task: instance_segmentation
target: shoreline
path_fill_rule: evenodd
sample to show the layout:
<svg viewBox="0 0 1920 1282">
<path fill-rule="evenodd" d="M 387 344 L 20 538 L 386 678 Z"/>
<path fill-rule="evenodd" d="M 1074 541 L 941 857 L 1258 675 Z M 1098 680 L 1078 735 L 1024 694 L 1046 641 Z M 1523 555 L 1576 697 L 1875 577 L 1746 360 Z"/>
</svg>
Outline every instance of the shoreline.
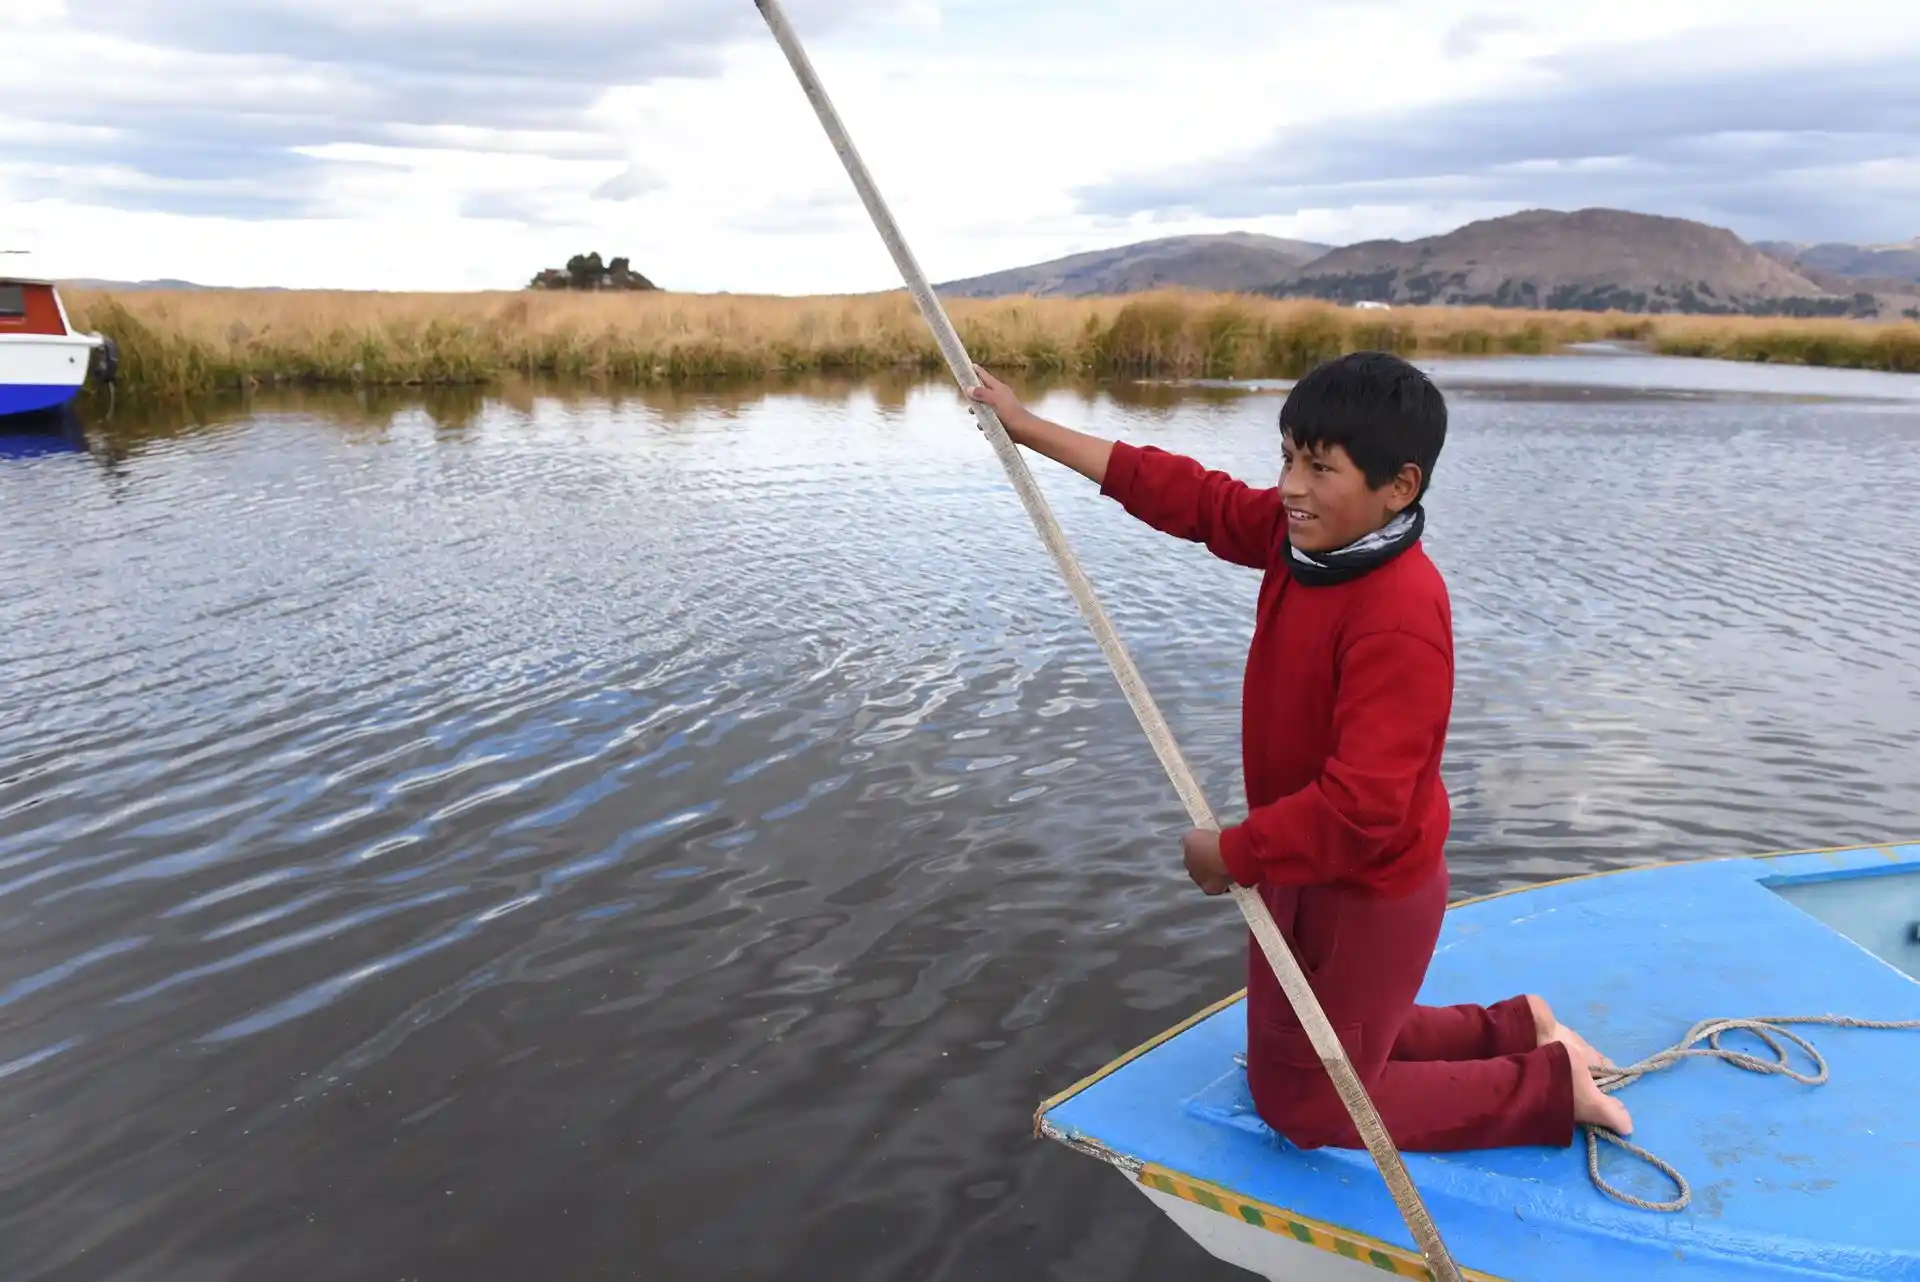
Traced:
<svg viewBox="0 0 1920 1282">
<path fill-rule="evenodd" d="M 305 291 L 110 292 L 63 290 L 75 327 L 104 333 L 120 344 L 120 395 L 167 400 L 274 387 L 485 386 L 513 376 L 547 376 L 636 388 L 700 384 L 718 379 L 945 371 L 930 333 L 906 293 L 808 297 L 518 291 L 460 294 Z M 1920 323 L 1429 307 L 1359 310 L 1324 302 L 1178 291 L 1095 298 L 942 299 L 971 356 L 984 366 L 1019 374 L 1180 378 L 1294 378 L 1324 359 L 1364 347 L 1415 355 L 1551 354 L 1581 343 L 1632 340 L 1661 355 L 1920 373 Z"/>
</svg>

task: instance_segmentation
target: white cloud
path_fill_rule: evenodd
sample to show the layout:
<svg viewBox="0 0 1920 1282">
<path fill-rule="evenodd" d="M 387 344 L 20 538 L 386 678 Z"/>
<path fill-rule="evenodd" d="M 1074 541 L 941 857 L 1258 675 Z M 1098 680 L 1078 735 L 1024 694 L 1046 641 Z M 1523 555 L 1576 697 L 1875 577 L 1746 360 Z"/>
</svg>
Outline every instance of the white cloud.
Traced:
<svg viewBox="0 0 1920 1282">
<path fill-rule="evenodd" d="M 1117 214 L 1178 210 L 1222 217 L 1337 209 L 1384 202 L 1417 207 L 1469 204 L 1492 208 L 1626 206 L 1732 224 L 1749 235 L 1877 239 L 1909 234 L 1920 221 L 1920 78 L 1920 22 L 1909 22 L 1904 47 L 1896 30 L 1864 49 L 1780 48 L 1741 28 L 1704 40 L 1699 33 L 1533 58 L 1525 78 L 1452 101 L 1383 109 L 1289 126 L 1256 148 L 1094 185 L 1086 192 L 1090 206 Z"/>
<path fill-rule="evenodd" d="M 1748 234 L 1834 235 L 1869 201 L 1885 223 L 1920 233 L 1913 151 L 1868 143 L 1891 132 L 1859 126 L 1820 156 L 1792 137 L 1794 111 L 1828 102 L 1817 78 L 1872 29 L 1878 53 L 1920 49 L 1920 9 L 1834 0 L 1815 9 L 1795 0 L 1619 0 L 1608 6 L 1550 7 L 1520 0 L 1106 0 L 1098 12 L 1061 0 L 787 0 L 815 61 L 926 269 L 940 280 L 1150 235 L 1241 227 L 1332 242 L 1429 232 L 1533 203 L 1566 206 L 1605 191 L 1652 213 L 1717 209 Z M 0 241 L 31 241 L 51 271 L 113 277 L 179 276 L 226 284 L 511 288 L 578 251 L 622 256 L 668 287 L 781 293 L 893 288 L 898 278 L 782 57 L 746 0 L 173 0 L 12 1 L 0 9 L 0 37 L 14 68 L 0 86 Z M 1774 90 L 1703 105 L 1688 84 L 1728 86 L 1755 64 L 1777 68 Z M 1623 62 L 1625 32 L 1643 47 L 1686 55 L 1674 68 Z M 1898 84 L 1875 100 L 1900 111 Z M 1794 183 L 1761 181 L 1791 164 Z"/>
<path fill-rule="evenodd" d="M 41 0 L 30 7 L 0 9 L 0 43 L 9 48 L 9 74 L 0 81 L 0 129 L 12 142 L 0 177 L 16 199 L 52 198 L 124 209 L 278 219 L 356 215 L 339 197 L 340 162 L 327 156 L 347 147 L 546 158 L 622 158 L 626 148 L 594 114 L 601 100 L 617 87 L 714 76 L 723 66 L 726 50 L 752 33 L 759 19 L 749 6 L 698 0 L 550 0 L 534 9 L 511 0 L 194 0 L 158 5 L 141 0 L 95 0 L 71 11 Z M 903 0 L 800 0 L 826 32 L 891 13 Z M 638 195 L 638 172 L 618 188 Z"/>
<path fill-rule="evenodd" d="M 658 174 L 636 162 L 631 162 L 592 190 L 593 199 L 619 202 L 636 200 L 664 188 L 667 184 Z"/>
</svg>

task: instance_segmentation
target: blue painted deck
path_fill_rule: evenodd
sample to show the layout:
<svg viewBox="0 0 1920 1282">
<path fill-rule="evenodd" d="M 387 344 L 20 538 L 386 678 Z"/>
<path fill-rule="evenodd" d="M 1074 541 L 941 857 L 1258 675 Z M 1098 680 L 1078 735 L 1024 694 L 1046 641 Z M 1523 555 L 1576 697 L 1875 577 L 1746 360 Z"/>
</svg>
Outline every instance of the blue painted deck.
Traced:
<svg viewBox="0 0 1920 1282">
<path fill-rule="evenodd" d="M 1706 1060 L 1683 1063 L 1628 1086 L 1619 1095 L 1635 1116 L 1634 1140 L 1675 1165 L 1693 1183 L 1693 1205 L 1680 1213 L 1641 1212 L 1604 1197 L 1588 1180 L 1584 1135 L 1571 1147 L 1406 1155 L 1410 1171 L 1460 1266 L 1512 1282 L 1594 1282 L 1643 1277 L 1692 1279 L 1829 1278 L 1920 1279 L 1920 1032 L 1811 1027 L 1798 1029 L 1826 1056 L 1831 1080 L 1815 1087 Z M 1672 865 L 1561 883 L 1463 905 L 1451 911 L 1421 1000 L 1439 1004 L 1537 992 L 1616 1063 L 1627 1064 L 1675 1043 L 1702 1018 L 1840 1014 L 1888 1020 L 1920 1018 L 1920 959 L 1920 845 Z M 1047 1110 L 1048 1125 L 1124 1155 L 1227 1188 L 1242 1197 L 1411 1249 L 1412 1242 L 1365 1151 L 1297 1151 L 1258 1120 L 1233 1055 L 1245 1048 L 1244 1003 L 1234 1002 Z M 1602 1145 L 1602 1171 L 1617 1188 L 1655 1201 L 1673 1196 L 1664 1177 L 1617 1149 Z M 1767 1049 L 1736 1033 L 1726 1043 L 1768 1057 Z"/>
</svg>

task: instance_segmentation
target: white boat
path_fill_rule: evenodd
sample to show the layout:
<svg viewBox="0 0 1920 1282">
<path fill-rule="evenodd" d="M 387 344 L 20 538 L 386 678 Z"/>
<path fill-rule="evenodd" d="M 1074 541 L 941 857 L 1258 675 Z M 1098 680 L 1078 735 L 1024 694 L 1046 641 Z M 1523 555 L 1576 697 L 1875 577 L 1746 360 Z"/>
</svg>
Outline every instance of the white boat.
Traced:
<svg viewBox="0 0 1920 1282">
<path fill-rule="evenodd" d="M 110 383 L 116 374 L 117 355 L 112 341 L 98 334 L 75 332 L 54 281 L 5 274 L 0 268 L 0 419 L 60 409 L 70 403 L 93 374 Z"/>
<path fill-rule="evenodd" d="M 1450 910 L 1420 1001 L 1443 1005 L 1534 992 L 1623 1069 L 1683 1042 L 1702 1020 L 1759 1019 L 1774 1048 L 1746 1028 L 1717 1037 L 1719 1052 L 1745 1052 L 1748 1064 L 1719 1059 L 1704 1035 L 1693 1055 L 1626 1082 L 1620 1097 L 1635 1118 L 1632 1140 L 1673 1172 L 1591 1135 L 1572 1146 L 1405 1155 L 1406 1166 L 1457 1266 L 1477 1282 L 1748 1282 L 1820 1279 L 1920 1279 L 1920 1031 L 1854 1026 L 1806 1026 L 1793 1018 L 1920 1022 L 1920 844 L 1686 862 L 1553 883 L 1457 905 Z M 1035 1121 L 1040 1134 L 1108 1164 L 1210 1254 L 1275 1282 L 1364 1282 L 1367 1278 L 1431 1276 L 1367 1151 L 1296 1148 L 1255 1113 L 1240 1060 L 1247 1045 L 1242 994 L 1195 1015 L 1041 1106 Z"/>
</svg>

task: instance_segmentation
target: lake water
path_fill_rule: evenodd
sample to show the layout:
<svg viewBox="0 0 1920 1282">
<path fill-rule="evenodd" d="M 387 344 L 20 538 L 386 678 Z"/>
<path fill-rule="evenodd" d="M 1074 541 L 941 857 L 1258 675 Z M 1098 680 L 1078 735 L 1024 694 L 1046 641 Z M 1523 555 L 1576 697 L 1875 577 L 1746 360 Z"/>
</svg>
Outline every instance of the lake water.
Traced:
<svg viewBox="0 0 1920 1282">
<path fill-rule="evenodd" d="M 933 381 L 631 396 L 288 397 L 169 424 L 118 414 L 79 450 L 0 446 L 0 939 L 0 1277 L 34 1280 L 1048 1279 L 1232 1279 L 1108 1170 L 1030 1135 L 1038 1101 L 1242 983 L 1244 929 L 1230 904 L 1193 891 L 1176 854 L 1186 818 L 993 456 L 948 386 Z M 1456 895 L 1647 862 L 1920 836 L 1920 504 L 1920 379 L 1601 356 L 1437 364 L 1455 418 L 1432 498 L 1429 546 L 1455 594 L 1460 674 L 1449 758 Z M 1258 577 L 1144 528 L 1072 475 L 1036 460 L 1040 480 L 1223 819 L 1238 815 L 1237 682 Z M 1274 474 L 1276 388 L 1056 388 L 1039 407 L 1078 426 L 1185 451 L 1254 480 Z"/>
</svg>

